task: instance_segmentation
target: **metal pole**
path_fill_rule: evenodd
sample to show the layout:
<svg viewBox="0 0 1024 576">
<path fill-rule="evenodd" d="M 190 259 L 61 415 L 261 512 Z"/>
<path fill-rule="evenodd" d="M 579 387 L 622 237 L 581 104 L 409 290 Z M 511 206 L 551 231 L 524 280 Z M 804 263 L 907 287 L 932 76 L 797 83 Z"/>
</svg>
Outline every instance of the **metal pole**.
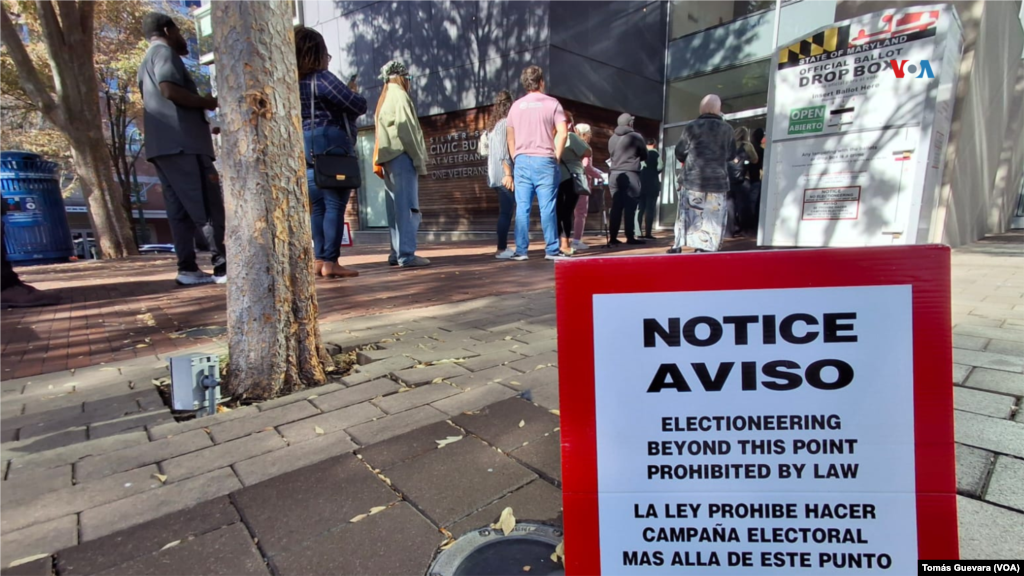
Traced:
<svg viewBox="0 0 1024 576">
<path fill-rule="evenodd" d="M 763 150 L 763 160 L 764 172 L 762 176 L 760 202 L 760 212 L 757 235 L 757 246 L 763 246 L 765 239 L 765 224 L 770 216 L 767 212 L 768 198 L 767 192 L 768 187 L 763 175 L 774 175 L 770 164 L 771 160 L 771 131 L 774 127 L 774 91 L 775 77 L 777 70 L 778 48 L 780 31 L 782 0 L 776 0 L 771 59 L 769 61 L 769 75 L 768 88 L 766 134 L 768 140 Z"/>
<path fill-rule="evenodd" d="M 136 227 L 137 235 L 136 242 L 138 243 L 144 240 L 147 244 L 149 241 L 149 235 L 146 226 L 144 212 L 141 199 L 141 187 L 137 178 L 137 172 L 135 162 L 131 164 L 132 183 L 132 187 L 137 205 L 139 222 L 139 226 Z M 136 129 L 132 134 L 133 139 L 139 136 Z"/>
</svg>

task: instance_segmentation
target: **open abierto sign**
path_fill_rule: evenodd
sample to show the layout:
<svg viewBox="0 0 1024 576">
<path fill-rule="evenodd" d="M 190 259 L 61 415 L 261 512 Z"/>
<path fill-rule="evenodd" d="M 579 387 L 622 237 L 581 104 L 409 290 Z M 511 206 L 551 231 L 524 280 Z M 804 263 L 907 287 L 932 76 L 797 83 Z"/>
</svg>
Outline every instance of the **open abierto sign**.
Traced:
<svg viewBox="0 0 1024 576">
<path fill-rule="evenodd" d="M 812 250 L 572 260 L 556 266 L 566 563 L 567 574 L 795 575 L 860 573 L 917 574 L 917 560 L 958 558 L 953 430 L 949 249 L 935 245 L 885 248 Z"/>
</svg>

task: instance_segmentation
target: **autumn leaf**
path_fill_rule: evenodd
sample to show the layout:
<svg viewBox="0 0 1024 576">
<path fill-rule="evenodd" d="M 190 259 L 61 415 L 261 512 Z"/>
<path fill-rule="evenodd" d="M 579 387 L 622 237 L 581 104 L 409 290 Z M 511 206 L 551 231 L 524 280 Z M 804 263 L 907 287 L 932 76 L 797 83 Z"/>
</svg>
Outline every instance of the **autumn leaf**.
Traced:
<svg viewBox="0 0 1024 576">
<path fill-rule="evenodd" d="M 11 563 L 8 568 L 16 567 L 42 558 L 46 558 L 50 556 L 50 554 L 38 554 L 16 560 Z"/>
<path fill-rule="evenodd" d="M 318 435 L 323 435 L 325 434 L 324 430 L 320 427 L 316 425 L 314 425 L 314 432 Z"/>
<path fill-rule="evenodd" d="M 512 507 L 506 507 L 501 513 L 498 522 L 491 525 L 491 529 L 498 529 L 502 530 L 504 536 L 507 536 L 514 530 L 516 523 Z"/>
<path fill-rule="evenodd" d="M 160 481 L 162 483 L 166 483 L 167 477 L 168 479 L 167 475 L 160 474 L 156 473 L 155 472 L 152 476 L 156 479 Z"/>
<path fill-rule="evenodd" d="M 370 509 L 369 514 L 370 515 L 372 515 L 380 512 L 388 508 L 386 507 L 388 506 L 378 506 Z"/>
<path fill-rule="evenodd" d="M 171 542 L 163 546 L 160 550 L 161 551 L 171 548 L 180 544 L 181 540 L 178 540 Z"/>
<path fill-rule="evenodd" d="M 523 566 L 522 571 L 524 572 L 528 572 L 531 570 L 531 566 L 527 565 L 525 566 Z"/>
<path fill-rule="evenodd" d="M 311 400 L 319 397 L 319 395 L 315 394 L 308 396 L 307 399 L 307 400 Z"/>
<path fill-rule="evenodd" d="M 349 520 L 350 523 L 355 523 L 360 521 L 364 519 L 369 515 L 367 514 L 361 514 L 356 516 Z"/>
<path fill-rule="evenodd" d="M 438 384 L 444 382 L 444 378 L 443 377 L 440 377 L 436 378 L 431 381 L 431 384 Z"/>
<path fill-rule="evenodd" d="M 456 442 L 460 440 L 465 436 L 450 436 L 442 440 L 434 440 L 438 445 L 439 449 L 444 447 L 452 443 Z"/>
<path fill-rule="evenodd" d="M 518 425 L 519 428 L 523 428 L 525 425 L 525 420 L 521 420 Z"/>
<path fill-rule="evenodd" d="M 557 416 L 560 416 L 560 411 L 557 409 L 553 409 L 549 411 L 549 412 Z"/>
<path fill-rule="evenodd" d="M 517 386 L 521 385 L 521 383 L 517 381 L 510 381 L 509 383 Z"/>
</svg>

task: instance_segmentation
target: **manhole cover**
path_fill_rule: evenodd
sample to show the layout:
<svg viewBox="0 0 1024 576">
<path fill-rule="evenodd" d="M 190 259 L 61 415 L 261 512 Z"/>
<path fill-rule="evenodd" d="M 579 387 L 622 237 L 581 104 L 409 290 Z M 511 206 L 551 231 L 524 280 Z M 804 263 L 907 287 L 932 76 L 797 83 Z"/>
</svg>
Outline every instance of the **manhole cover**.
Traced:
<svg viewBox="0 0 1024 576">
<path fill-rule="evenodd" d="M 442 552 L 435 561 L 429 572 L 429 576 L 507 576 L 520 575 L 539 576 L 564 574 L 564 570 L 560 563 L 553 561 L 551 557 L 562 538 L 562 532 L 550 526 L 520 522 L 507 537 L 501 531 L 483 528 L 460 537 L 452 547 Z"/>
</svg>

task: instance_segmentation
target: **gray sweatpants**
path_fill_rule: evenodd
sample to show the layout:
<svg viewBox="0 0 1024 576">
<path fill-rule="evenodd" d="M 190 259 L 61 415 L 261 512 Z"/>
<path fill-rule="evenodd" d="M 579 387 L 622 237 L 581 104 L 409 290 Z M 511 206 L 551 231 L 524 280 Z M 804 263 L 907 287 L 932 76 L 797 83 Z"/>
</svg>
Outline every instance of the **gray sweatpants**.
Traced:
<svg viewBox="0 0 1024 576">
<path fill-rule="evenodd" d="M 217 275 L 225 274 L 226 267 L 224 239 L 225 233 L 225 211 L 219 176 L 213 164 L 213 159 L 205 155 L 185 154 L 176 154 L 152 158 L 162 185 L 167 214 L 173 236 L 179 271 L 195 271 L 199 269 L 196 263 L 195 236 L 197 229 L 202 231 L 212 253 L 211 263 Z"/>
</svg>

